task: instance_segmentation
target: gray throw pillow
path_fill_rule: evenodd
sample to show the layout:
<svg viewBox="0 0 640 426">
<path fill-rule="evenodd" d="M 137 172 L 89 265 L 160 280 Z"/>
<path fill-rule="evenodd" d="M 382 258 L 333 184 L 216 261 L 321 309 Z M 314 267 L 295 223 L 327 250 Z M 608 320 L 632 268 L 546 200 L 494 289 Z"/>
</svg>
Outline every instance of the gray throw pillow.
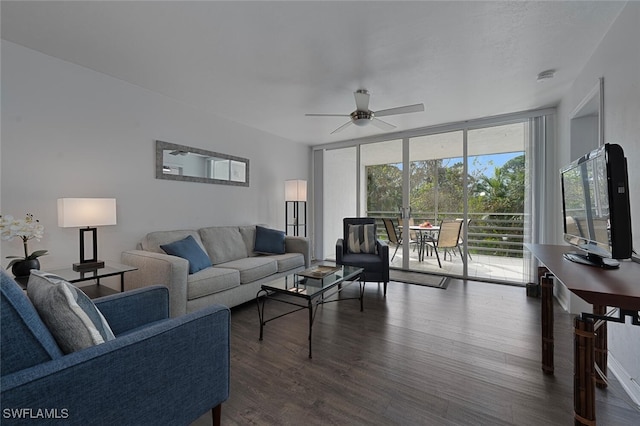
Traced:
<svg viewBox="0 0 640 426">
<path fill-rule="evenodd" d="M 36 270 L 32 270 L 27 287 L 28 296 L 51 333 L 64 353 L 69 353 L 115 339 L 114 335 L 105 319 L 92 301 L 79 289 L 56 275 Z"/>
<path fill-rule="evenodd" d="M 348 232 L 347 251 L 353 253 L 361 253 L 376 254 L 376 247 L 375 224 L 364 224 L 362 225 L 349 225 Z"/>
</svg>

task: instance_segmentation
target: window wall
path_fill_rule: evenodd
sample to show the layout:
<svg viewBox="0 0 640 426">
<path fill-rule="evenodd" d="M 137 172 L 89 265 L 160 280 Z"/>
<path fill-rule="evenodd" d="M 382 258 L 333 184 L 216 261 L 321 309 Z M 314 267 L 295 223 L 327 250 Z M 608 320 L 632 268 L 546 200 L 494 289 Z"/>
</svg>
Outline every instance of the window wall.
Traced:
<svg viewBox="0 0 640 426">
<path fill-rule="evenodd" d="M 544 146 L 549 132 L 538 123 L 556 111 L 547 110 L 539 114 L 535 112 L 495 120 L 487 119 L 434 129 L 426 129 L 386 140 L 362 140 L 350 147 L 324 150 L 325 227 L 331 234 L 325 233 L 325 247 L 334 251 L 335 241 L 341 234 L 342 217 L 350 215 L 379 217 L 379 237 L 387 239 L 382 217 L 392 218 L 398 235 L 402 237 L 403 229 L 409 230 L 390 266 L 396 268 L 510 283 L 523 284 L 532 280 L 530 262 L 522 243 L 536 240 L 538 214 L 533 209 L 541 203 L 532 199 L 545 178 L 535 180 L 534 155 L 545 150 L 532 149 L 532 145 Z M 426 254 L 421 257 L 416 249 L 419 245 L 411 243 L 424 241 L 425 231 L 409 227 L 423 224 L 438 227 L 442 220 L 460 220 L 463 224 L 458 247 L 441 251 L 439 263 L 432 250 L 422 251 Z M 437 242 L 438 233 L 435 228 L 428 237 Z M 339 196 L 332 192 L 339 187 Z M 350 196 L 344 196 L 353 189 Z"/>
</svg>

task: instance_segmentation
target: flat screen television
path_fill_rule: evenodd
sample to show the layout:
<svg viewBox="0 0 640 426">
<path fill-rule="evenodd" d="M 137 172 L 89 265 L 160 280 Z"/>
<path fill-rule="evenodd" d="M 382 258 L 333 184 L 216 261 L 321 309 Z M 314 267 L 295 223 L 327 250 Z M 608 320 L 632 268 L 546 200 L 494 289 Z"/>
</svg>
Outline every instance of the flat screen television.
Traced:
<svg viewBox="0 0 640 426">
<path fill-rule="evenodd" d="M 622 148 L 616 144 L 606 144 L 574 161 L 561 171 L 564 235 L 565 242 L 579 249 L 581 252 L 565 254 L 565 258 L 575 262 L 606 268 L 615 268 L 619 266 L 617 259 L 629 259 L 632 255 L 632 232 L 626 159 Z"/>
</svg>

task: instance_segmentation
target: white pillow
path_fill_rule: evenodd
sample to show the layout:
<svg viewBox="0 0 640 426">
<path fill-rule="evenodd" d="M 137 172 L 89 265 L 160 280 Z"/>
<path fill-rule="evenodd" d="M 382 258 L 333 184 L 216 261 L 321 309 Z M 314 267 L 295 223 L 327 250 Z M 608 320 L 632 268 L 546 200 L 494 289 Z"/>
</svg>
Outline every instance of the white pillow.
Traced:
<svg viewBox="0 0 640 426">
<path fill-rule="evenodd" d="M 79 289 L 56 275 L 32 269 L 27 288 L 28 296 L 51 333 L 64 353 L 69 353 L 115 339 L 114 335 L 105 319 L 92 301 Z"/>
</svg>

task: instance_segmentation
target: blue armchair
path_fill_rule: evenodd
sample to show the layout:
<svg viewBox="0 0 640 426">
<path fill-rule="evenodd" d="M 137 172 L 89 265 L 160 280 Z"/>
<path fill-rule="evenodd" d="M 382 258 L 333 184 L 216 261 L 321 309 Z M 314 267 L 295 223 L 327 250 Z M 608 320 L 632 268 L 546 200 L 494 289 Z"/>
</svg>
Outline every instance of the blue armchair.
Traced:
<svg viewBox="0 0 640 426">
<path fill-rule="evenodd" d="M 107 342 L 65 355 L 61 350 L 22 289 L 4 271 L 0 271 L 1 281 L 0 329 L 1 337 L 0 356 L 1 424 L 25 423 L 46 424 L 56 420 L 65 424 L 82 425 L 188 425 L 211 409 L 214 423 L 220 423 L 221 403 L 228 399 L 230 358 L 229 345 L 230 312 L 228 308 L 217 304 L 177 318 L 169 319 L 169 300 L 167 287 L 154 286 L 101 298 L 94 301 L 108 322 L 116 338 Z"/>
<path fill-rule="evenodd" d="M 375 218 L 343 218 L 343 238 L 339 238 L 336 243 L 336 265 L 346 265 L 359 267 L 364 269 L 360 279 L 365 282 L 376 282 L 384 284 L 384 293 L 385 297 L 389 280 L 389 247 L 385 242 L 376 238 L 375 243 L 376 246 L 375 253 L 353 253 L 348 250 L 349 225 L 357 225 L 374 224 L 374 235 L 376 235 L 376 222 Z"/>
</svg>

